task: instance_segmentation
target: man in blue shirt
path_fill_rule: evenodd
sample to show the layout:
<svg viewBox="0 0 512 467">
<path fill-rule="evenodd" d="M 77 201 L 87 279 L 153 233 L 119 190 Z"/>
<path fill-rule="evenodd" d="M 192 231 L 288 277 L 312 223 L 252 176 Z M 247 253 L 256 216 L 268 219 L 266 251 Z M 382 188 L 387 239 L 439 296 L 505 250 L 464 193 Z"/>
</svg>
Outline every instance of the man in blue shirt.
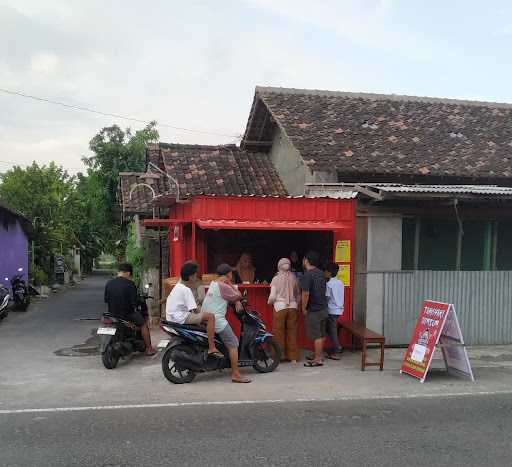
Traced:
<svg viewBox="0 0 512 467">
<path fill-rule="evenodd" d="M 328 316 L 326 324 L 326 332 L 330 339 L 333 345 L 332 349 L 327 352 L 327 358 L 334 360 L 340 360 L 338 355 L 343 351 L 339 341 L 337 324 L 340 317 L 344 312 L 344 285 L 342 281 L 337 278 L 339 268 L 338 264 L 331 263 L 326 267 L 325 276 L 327 280 L 326 289 Z"/>
</svg>

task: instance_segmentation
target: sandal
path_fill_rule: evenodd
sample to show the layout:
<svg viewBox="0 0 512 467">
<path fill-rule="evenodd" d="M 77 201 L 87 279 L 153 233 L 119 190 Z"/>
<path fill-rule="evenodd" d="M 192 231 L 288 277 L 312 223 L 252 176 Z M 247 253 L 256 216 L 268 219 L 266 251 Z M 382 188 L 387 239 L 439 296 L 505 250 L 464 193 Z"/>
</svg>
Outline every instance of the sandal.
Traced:
<svg viewBox="0 0 512 467">
<path fill-rule="evenodd" d="M 333 353 L 334 354 L 328 354 L 327 353 L 326 358 L 333 360 L 338 361 L 340 360 L 340 357 Z"/>
<path fill-rule="evenodd" d="M 312 361 L 316 358 L 315 357 L 314 354 L 310 354 L 305 357 L 307 359 L 305 360 Z"/>
<path fill-rule="evenodd" d="M 153 348 L 153 349 L 150 350 L 145 352 L 145 355 L 149 357 L 151 357 L 157 354 L 157 350 Z"/>
<path fill-rule="evenodd" d="M 232 382 L 235 383 L 251 383 L 251 379 L 245 378 L 241 378 L 239 379 L 232 379 Z"/>
<path fill-rule="evenodd" d="M 303 366 L 308 367 L 319 367 L 323 366 L 323 363 L 314 361 L 309 361 L 303 364 L 305 365 Z"/>
</svg>

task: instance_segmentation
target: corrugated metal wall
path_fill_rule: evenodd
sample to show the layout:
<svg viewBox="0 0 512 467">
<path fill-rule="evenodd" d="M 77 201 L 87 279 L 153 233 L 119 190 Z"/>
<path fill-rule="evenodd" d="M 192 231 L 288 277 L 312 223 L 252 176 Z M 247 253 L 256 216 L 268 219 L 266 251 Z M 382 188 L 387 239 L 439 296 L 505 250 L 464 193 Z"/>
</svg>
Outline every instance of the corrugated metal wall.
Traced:
<svg viewBox="0 0 512 467">
<path fill-rule="evenodd" d="M 387 344 L 396 345 L 408 343 L 423 301 L 429 299 L 453 303 L 460 321 L 466 344 L 475 345 L 508 344 L 512 343 L 512 271 L 478 271 L 474 272 L 438 271 L 415 271 L 413 272 L 396 272 L 384 273 L 384 332 Z"/>
</svg>

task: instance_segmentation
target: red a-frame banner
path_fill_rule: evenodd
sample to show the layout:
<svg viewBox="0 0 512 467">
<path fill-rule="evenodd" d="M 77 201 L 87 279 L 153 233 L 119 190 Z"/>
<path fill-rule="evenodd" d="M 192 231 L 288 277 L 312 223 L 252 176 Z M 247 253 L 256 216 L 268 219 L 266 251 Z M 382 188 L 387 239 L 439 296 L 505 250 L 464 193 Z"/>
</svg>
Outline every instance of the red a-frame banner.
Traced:
<svg viewBox="0 0 512 467">
<path fill-rule="evenodd" d="M 425 300 L 401 367 L 401 373 L 406 373 L 419 379 L 423 384 L 429 369 L 437 345 L 441 348 L 446 367 L 449 373 L 466 377 L 474 381 L 474 378 L 464 342 L 462 333 L 455 310 L 454 305 L 430 300 Z"/>
</svg>

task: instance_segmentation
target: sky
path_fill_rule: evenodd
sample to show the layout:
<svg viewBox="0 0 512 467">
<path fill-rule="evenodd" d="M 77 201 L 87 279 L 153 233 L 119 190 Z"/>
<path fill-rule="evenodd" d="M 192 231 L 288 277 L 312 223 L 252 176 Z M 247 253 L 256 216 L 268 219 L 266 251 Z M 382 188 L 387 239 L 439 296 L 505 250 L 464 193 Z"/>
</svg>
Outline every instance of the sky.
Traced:
<svg viewBox="0 0 512 467">
<path fill-rule="evenodd" d="M 436 0 L 219 0 L 201 1 L 69 0 L 0 0 L 0 88 L 145 121 L 155 120 L 164 126 L 159 127 L 161 141 L 200 144 L 237 143 L 245 128 L 256 85 L 458 98 L 512 103 L 510 80 L 512 73 L 512 1 Z M 137 130 L 144 124 L 66 108 L 0 92 L 0 173 L 13 166 L 54 161 L 73 173 L 83 169 L 81 158 L 89 155 L 88 142 L 101 128 L 115 124 Z M 172 126 L 191 129 L 196 131 L 175 130 Z"/>
</svg>

